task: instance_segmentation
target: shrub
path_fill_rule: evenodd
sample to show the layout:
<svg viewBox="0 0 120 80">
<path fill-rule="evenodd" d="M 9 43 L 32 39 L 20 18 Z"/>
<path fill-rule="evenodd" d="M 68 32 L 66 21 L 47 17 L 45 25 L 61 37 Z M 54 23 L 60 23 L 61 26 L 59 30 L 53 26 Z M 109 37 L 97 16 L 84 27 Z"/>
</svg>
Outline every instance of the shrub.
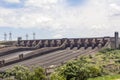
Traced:
<svg viewBox="0 0 120 80">
<path fill-rule="evenodd" d="M 104 53 L 113 51 L 114 49 L 109 48 L 105 48 L 103 49 L 98 52 Z"/>
<path fill-rule="evenodd" d="M 56 72 L 54 73 L 50 76 L 50 80 L 66 80 L 65 77 Z"/>
<path fill-rule="evenodd" d="M 33 71 L 27 68 L 28 67 L 20 66 L 15 66 L 15 67 L 6 71 L 4 75 L 2 75 L 2 78 L 5 80 L 41 80 L 45 79 L 44 70 L 41 68 L 35 68 Z"/>
<path fill-rule="evenodd" d="M 101 76 L 100 75 L 102 74 L 102 70 L 101 70 L 100 66 L 95 65 L 86 63 L 84 63 L 80 61 L 79 63 L 77 62 L 70 62 L 65 65 L 64 66 L 59 68 L 56 72 L 58 72 L 59 75 L 58 77 L 62 76 L 60 77 L 64 77 L 63 76 L 67 79 L 65 80 L 86 80 L 91 77 Z"/>
</svg>

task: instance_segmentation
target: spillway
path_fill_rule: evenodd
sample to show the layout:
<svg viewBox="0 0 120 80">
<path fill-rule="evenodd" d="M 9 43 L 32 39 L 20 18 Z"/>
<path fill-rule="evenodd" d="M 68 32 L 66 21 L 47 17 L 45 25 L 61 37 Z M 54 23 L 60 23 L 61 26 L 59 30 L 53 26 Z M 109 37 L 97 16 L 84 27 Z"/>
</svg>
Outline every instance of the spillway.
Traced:
<svg viewBox="0 0 120 80">
<path fill-rule="evenodd" d="M 55 51 L 48 54 L 43 55 L 36 57 L 23 61 L 9 65 L 4 67 L 0 68 L 0 71 L 5 70 L 9 68 L 11 68 L 16 65 L 21 65 L 31 67 L 31 66 L 35 66 L 36 67 L 37 66 L 48 67 L 52 65 L 56 65 L 56 66 L 61 64 L 63 62 L 67 62 L 69 60 L 76 58 L 76 57 L 84 54 L 84 55 L 87 54 L 94 53 L 98 51 L 98 49 L 97 48 L 93 49 L 90 47 L 86 49 L 82 48 L 78 49 L 79 50 L 75 49 L 72 49 L 72 50 L 68 48 L 67 49 Z"/>
</svg>

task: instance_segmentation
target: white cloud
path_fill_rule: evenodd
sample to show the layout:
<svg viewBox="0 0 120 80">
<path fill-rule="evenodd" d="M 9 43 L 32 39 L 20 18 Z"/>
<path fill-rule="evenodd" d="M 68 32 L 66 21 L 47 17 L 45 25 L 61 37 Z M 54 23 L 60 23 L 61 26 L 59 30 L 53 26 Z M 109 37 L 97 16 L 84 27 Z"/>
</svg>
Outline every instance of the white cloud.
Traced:
<svg viewBox="0 0 120 80">
<path fill-rule="evenodd" d="M 26 7 L 36 7 L 40 8 L 49 9 L 55 6 L 60 0 L 27 0 L 25 4 Z"/>
<path fill-rule="evenodd" d="M 63 38 L 64 36 L 60 34 L 57 34 L 52 37 L 54 38 Z"/>
<path fill-rule="evenodd" d="M 11 3 L 20 3 L 20 0 L 5 0 L 6 2 Z"/>
<path fill-rule="evenodd" d="M 118 4 L 112 3 L 114 4 L 110 4 L 110 5 L 113 9 L 120 10 L 120 6 L 116 5 Z"/>
<path fill-rule="evenodd" d="M 47 31 L 48 29 L 53 31 L 55 35 L 52 37 L 62 37 L 64 33 L 65 35 L 73 33 L 74 35 L 81 34 L 89 32 L 92 33 L 92 31 L 98 32 L 96 31 L 104 32 L 101 30 L 103 30 L 106 32 L 114 29 L 115 28 L 111 27 L 115 25 L 120 26 L 120 20 L 109 16 L 111 13 L 114 14 L 115 14 L 113 10 L 115 10 L 112 8 L 119 10 L 119 7 L 114 0 L 110 0 L 112 1 L 111 3 L 107 3 L 106 0 L 88 0 L 84 6 L 77 6 L 72 7 L 65 4 L 65 0 L 26 0 L 24 5 L 26 6 L 24 8 L 16 9 L 12 9 L 0 8 L 0 10 L 3 10 L 0 13 L 0 26 L 16 27 L 29 28 L 45 28 Z M 6 0 L 15 2 L 13 1 L 19 2 L 19 0 Z M 104 30 L 105 28 L 107 30 Z M 113 19 L 115 20 L 110 20 Z M 116 21 L 117 19 L 117 23 Z"/>
</svg>

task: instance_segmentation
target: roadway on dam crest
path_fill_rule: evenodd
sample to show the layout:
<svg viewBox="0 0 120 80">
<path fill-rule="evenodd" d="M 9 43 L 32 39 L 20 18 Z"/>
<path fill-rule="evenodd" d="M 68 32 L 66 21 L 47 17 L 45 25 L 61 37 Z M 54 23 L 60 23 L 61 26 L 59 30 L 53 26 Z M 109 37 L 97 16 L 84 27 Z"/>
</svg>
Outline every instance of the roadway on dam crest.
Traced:
<svg viewBox="0 0 120 80">
<path fill-rule="evenodd" d="M 24 54 L 23 55 L 33 52 L 34 51 L 29 50 L 31 51 L 25 51 L 17 52 L 5 55 L 0 57 L 0 60 L 7 60 L 17 57 L 19 57 L 20 54 Z"/>
<path fill-rule="evenodd" d="M 10 51 L 13 50 L 18 49 L 18 47 L 8 47 L 6 48 L 1 48 L 0 50 L 0 54 L 4 52 Z"/>
<path fill-rule="evenodd" d="M 80 48 L 78 51 L 77 48 L 75 48 L 71 50 L 69 48 L 62 50 L 55 51 L 48 54 L 43 55 L 33 58 L 23 61 L 10 65 L 0 68 L 0 71 L 7 70 L 5 69 L 11 68 L 16 65 L 21 65 L 31 67 L 33 66 L 38 67 L 36 66 L 48 67 L 52 65 L 61 65 L 61 63 L 62 63 L 75 58 L 81 55 L 83 55 L 97 52 L 99 50 L 97 48 L 93 49 L 92 50 L 90 46 L 89 48 L 85 49 L 84 48 Z"/>
</svg>

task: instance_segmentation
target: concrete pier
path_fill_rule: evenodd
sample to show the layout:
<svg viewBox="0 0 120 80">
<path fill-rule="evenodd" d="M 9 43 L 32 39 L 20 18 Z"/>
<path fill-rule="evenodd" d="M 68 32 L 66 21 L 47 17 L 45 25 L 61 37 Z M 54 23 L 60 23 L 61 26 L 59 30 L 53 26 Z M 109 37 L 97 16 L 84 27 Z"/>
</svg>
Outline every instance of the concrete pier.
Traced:
<svg viewBox="0 0 120 80">
<path fill-rule="evenodd" d="M 115 32 L 115 49 L 119 49 L 119 33 L 117 32 Z"/>
</svg>

